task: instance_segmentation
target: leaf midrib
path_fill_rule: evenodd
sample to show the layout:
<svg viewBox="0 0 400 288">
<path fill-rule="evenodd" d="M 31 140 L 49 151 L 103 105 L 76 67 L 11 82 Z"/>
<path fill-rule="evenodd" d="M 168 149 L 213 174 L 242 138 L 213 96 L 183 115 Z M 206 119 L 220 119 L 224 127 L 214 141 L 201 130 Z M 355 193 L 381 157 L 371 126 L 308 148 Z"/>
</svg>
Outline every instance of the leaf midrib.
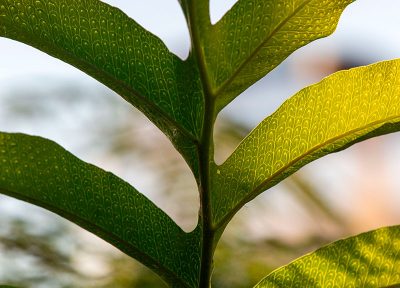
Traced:
<svg viewBox="0 0 400 288">
<path fill-rule="evenodd" d="M 282 175 L 286 170 L 292 167 L 297 163 L 301 162 L 303 159 L 322 148 L 329 145 L 350 135 L 371 128 L 380 124 L 384 124 L 390 121 L 395 122 L 400 122 L 400 115 L 396 115 L 380 120 L 372 122 L 359 128 L 354 129 L 349 131 L 345 133 L 332 138 L 322 143 L 317 145 L 310 149 L 305 153 L 290 161 L 286 165 L 279 169 L 269 177 L 258 185 L 240 201 L 236 204 L 234 206 L 231 211 L 224 216 L 216 225 L 217 230 L 227 222 L 242 206 L 251 200 L 264 190 L 270 188 L 268 185 L 270 183 L 275 179 Z M 399 119 L 399 121 L 391 121 L 395 119 Z"/>
<path fill-rule="evenodd" d="M 274 37 L 279 31 L 283 27 L 298 13 L 308 4 L 314 0 L 306 0 L 301 4 L 279 24 L 276 27 L 265 39 L 265 40 L 260 43 L 253 51 L 238 67 L 231 75 L 231 77 L 224 81 L 221 86 L 214 91 L 213 94 L 215 98 L 218 98 L 224 91 L 235 79 L 246 66 L 250 62 L 253 60 L 253 59 L 268 41 Z"/>
</svg>

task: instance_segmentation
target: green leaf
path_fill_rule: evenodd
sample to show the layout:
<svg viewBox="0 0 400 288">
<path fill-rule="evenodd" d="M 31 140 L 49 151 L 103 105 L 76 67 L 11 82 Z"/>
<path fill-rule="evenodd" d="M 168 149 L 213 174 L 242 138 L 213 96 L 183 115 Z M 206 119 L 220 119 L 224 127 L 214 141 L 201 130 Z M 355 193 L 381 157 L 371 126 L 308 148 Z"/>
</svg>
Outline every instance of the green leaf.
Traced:
<svg viewBox="0 0 400 288">
<path fill-rule="evenodd" d="M 306 164 L 327 154 L 341 150 L 355 143 L 371 137 L 400 130 L 400 60 L 393 60 L 372 65 L 339 72 L 328 77 L 319 83 L 303 89 L 290 99 L 285 102 L 275 113 L 268 117 L 253 130 L 242 142 L 230 157 L 220 166 L 215 168 L 215 176 L 213 185 L 212 202 L 213 220 L 216 225 L 223 225 L 246 203 L 268 188 L 276 184 Z"/>
<path fill-rule="evenodd" d="M 198 231 L 187 234 L 162 211 L 149 200 L 124 181 L 112 174 L 80 160 L 52 141 L 38 137 L 19 134 L 0 133 L 0 192 L 7 195 L 38 205 L 56 213 L 70 220 L 97 235 L 118 248 L 125 253 L 137 259 L 158 273 L 167 281 L 178 284 L 182 287 L 190 287 L 195 286 L 199 265 Z"/>
<path fill-rule="evenodd" d="M 199 138 L 202 125 L 202 118 L 204 107 L 202 90 L 198 71 L 192 57 L 184 62 L 168 51 L 162 41 L 144 29 L 121 11 L 97 0 L 0 0 L 0 35 L 31 45 L 82 70 L 115 91 L 140 110 L 162 130 L 167 134 L 177 148 L 182 153 L 192 169 L 196 169 L 197 157 L 195 150 L 195 144 Z"/>
<path fill-rule="evenodd" d="M 213 94 L 220 98 L 218 103 L 221 109 L 252 84 L 264 76 L 278 65 L 294 51 L 316 39 L 330 35 L 335 29 L 340 16 L 345 7 L 355 0 L 342 0 L 338 1 L 322 0 L 240 0 L 232 8 L 219 22 L 210 27 L 205 25 L 202 31 L 205 59 L 209 80 Z"/>
<path fill-rule="evenodd" d="M 268 288 L 313 287 L 379 287 L 400 284 L 400 226 L 394 226 L 379 229 L 335 242 L 300 258 L 287 265 L 276 270 L 263 279 L 255 288 Z"/>
</svg>

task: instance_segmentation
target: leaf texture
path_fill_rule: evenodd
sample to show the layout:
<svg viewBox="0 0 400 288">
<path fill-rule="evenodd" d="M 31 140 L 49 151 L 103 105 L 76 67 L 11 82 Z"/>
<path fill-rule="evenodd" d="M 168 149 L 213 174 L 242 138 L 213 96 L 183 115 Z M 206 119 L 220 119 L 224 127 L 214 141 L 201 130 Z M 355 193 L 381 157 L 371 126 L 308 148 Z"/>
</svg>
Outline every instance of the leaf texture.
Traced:
<svg viewBox="0 0 400 288">
<path fill-rule="evenodd" d="M 255 288 L 273 288 L 308 287 L 313 288 L 322 287 L 385 287 L 389 286 L 394 287 L 400 286 L 392 286 L 400 283 L 400 226 L 394 226 L 380 229 L 335 242 L 316 251 L 300 258 L 285 266 L 280 268 L 273 272 L 256 285 Z"/>
<path fill-rule="evenodd" d="M 187 234 L 162 211 L 149 200 L 124 181 L 112 174 L 80 160 L 52 141 L 38 137 L 19 134 L 0 133 L 0 192 L 45 208 L 66 218 L 97 235 L 129 255 L 137 259 L 158 273 L 168 282 L 173 283 L 179 287 L 196 287 L 199 262 L 198 231 Z"/>
<path fill-rule="evenodd" d="M 276 184 L 306 164 L 327 154 L 338 151 L 367 138 L 400 130 L 400 60 L 392 60 L 336 73 L 326 78 L 319 83 L 303 89 L 290 99 L 285 102 L 277 111 L 262 122 L 247 136 L 228 159 L 222 165 L 215 168 L 215 174 L 212 197 L 214 222 L 221 226 L 228 221 L 239 208 L 265 190 Z"/>
<path fill-rule="evenodd" d="M 194 170 L 196 166 L 197 156 L 194 143 L 199 139 L 202 126 L 202 117 L 204 101 L 198 71 L 191 58 L 184 62 L 168 51 L 162 41 L 144 29 L 120 10 L 97 0 L 0 0 L 0 35 L 28 44 L 76 67 L 98 80 L 118 93 L 125 99 L 139 109 L 162 130 L 166 133 Z"/>
<path fill-rule="evenodd" d="M 240 0 L 233 7 L 219 22 L 212 26 L 204 25 L 202 33 L 206 65 L 213 94 L 219 98 L 220 108 L 227 104 L 252 84 L 264 76 L 278 65 L 294 51 L 316 39 L 330 35 L 335 29 L 341 14 L 347 5 L 355 0 L 339 0 L 335 1 L 323 0 Z"/>
</svg>

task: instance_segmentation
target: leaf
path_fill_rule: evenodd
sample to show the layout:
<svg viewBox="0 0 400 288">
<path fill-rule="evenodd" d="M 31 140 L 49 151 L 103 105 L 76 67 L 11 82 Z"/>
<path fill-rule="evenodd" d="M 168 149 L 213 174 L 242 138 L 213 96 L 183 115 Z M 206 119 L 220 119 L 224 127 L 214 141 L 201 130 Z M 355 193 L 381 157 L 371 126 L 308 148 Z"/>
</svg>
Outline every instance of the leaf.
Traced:
<svg viewBox="0 0 400 288">
<path fill-rule="evenodd" d="M 0 192 L 45 208 L 62 216 L 90 231 L 118 248 L 125 253 L 137 259 L 158 273 L 167 281 L 178 284 L 182 287 L 192 287 L 196 283 L 199 266 L 199 248 L 196 240 L 198 231 L 187 234 L 162 211 L 149 200 L 124 181 L 112 174 L 80 160 L 52 141 L 43 138 L 19 134 L 0 133 Z"/>
<path fill-rule="evenodd" d="M 379 229 L 342 240 L 333 243 L 317 250 L 296 260 L 291 263 L 276 270 L 263 279 L 255 288 L 302 287 L 380 287 L 392 285 L 400 283 L 400 226 L 393 226 Z"/>
<path fill-rule="evenodd" d="M 168 51 L 162 41 L 144 29 L 121 11 L 97 0 L 59 0 L 55 1 L 45 0 L 0 0 L 0 35 L 28 44 L 76 67 L 103 83 L 139 109 L 171 139 L 177 149 L 182 153 L 192 169 L 196 169 L 197 157 L 195 145 L 199 137 L 202 126 L 203 100 L 202 89 L 197 70 L 192 57 L 184 62 Z"/>
<path fill-rule="evenodd" d="M 220 109 L 226 105 L 248 87 L 271 71 L 293 52 L 305 45 L 315 40 L 332 34 L 335 29 L 340 16 L 345 7 L 355 0 L 342 0 L 336 1 L 322 0 L 240 0 L 232 8 L 219 22 L 212 26 L 204 25 L 202 31 L 205 59 L 212 94 L 219 98 Z"/>
<path fill-rule="evenodd" d="M 273 186 L 306 164 L 327 154 L 341 150 L 357 142 L 376 136 L 400 130 L 400 60 L 392 60 L 336 73 L 326 78 L 319 83 L 303 89 L 290 99 L 285 102 L 275 113 L 268 117 L 253 130 L 241 143 L 230 157 L 220 166 L 215 169 L 215 176 L 213 185 L 212 202 L 213 217 L 215 225 L 223 225 L 246 203 L 268 188 Z"/>
</svg>

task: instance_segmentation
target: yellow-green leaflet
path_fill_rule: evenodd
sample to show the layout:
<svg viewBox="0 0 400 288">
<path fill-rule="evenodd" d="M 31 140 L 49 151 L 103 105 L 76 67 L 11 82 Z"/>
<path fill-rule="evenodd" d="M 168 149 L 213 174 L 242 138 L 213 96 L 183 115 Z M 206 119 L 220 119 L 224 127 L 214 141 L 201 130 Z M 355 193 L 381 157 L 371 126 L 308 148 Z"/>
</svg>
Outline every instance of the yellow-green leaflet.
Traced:
<svg viewBox="0 0 400 288">
<path fill-rule="evenodd" d="M 242 142 L 230 157 L 220 166 L 216 168 L 212 196 L 214 224 L 222 225 L 241 207 L 246 203 L 268 188 L 276 184 L 306 164 L 329 153 L 337 151 L 366 138 L 399 130 L 400 112 L 400 60 L 392 60 L 336 73 L 326 78 L 319 83 L 304 89 L 288 100 L 272 115 L 259 124 Z"/>
<path fill-rule="evenodd" d="M 315 288 L 337 287 L 356 288 L 363 287 L 367 288 L 378 287 L 400 287 L 393 285 L 400 284 L 400 226 L 392 226 L 379 229 L 335 242 L 316 251 L 300 258 L 285 266 L 278 269 L 270 274 L 253 288 L 296 288 L 300 287 Z"/>
<path fill-rule="evenodd" d="M 231 101 L 244 90 L 261 78 L 277 66 L 293 52 L 305 45 L 317 39 L 332 34 L 335 29 L 342 11 L 355 0 L 248 0 L 240 0 L 234 6 L 221 20 L 211 27 L 205 26 L 202 32 L 206 66 L 212 92 L 218 99 L 218 106 L 222 107 Z"/>
</svg>

